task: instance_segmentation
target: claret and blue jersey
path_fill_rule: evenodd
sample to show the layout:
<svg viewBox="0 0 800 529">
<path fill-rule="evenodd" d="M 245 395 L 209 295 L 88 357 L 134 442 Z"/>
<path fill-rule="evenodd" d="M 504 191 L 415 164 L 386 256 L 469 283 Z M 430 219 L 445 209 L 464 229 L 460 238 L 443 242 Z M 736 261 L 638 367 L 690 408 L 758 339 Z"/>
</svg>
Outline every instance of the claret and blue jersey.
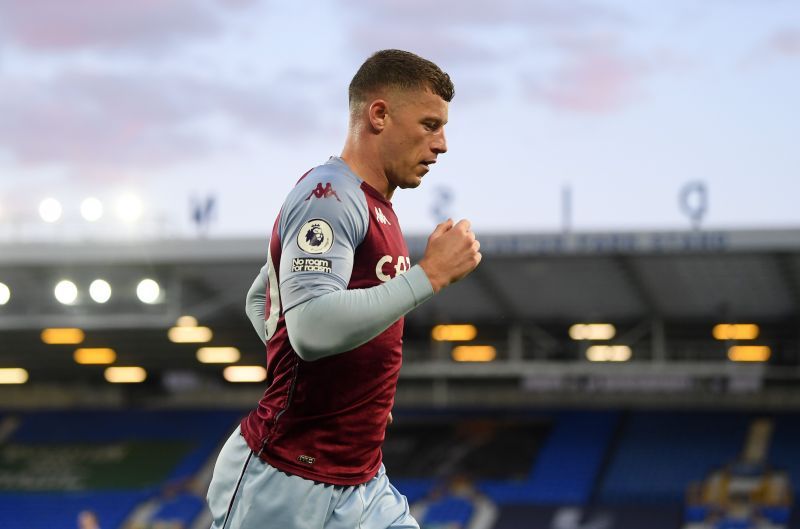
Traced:
<svg viewBox="0 0 800 529">
<path fill-rule="evenodd" d="M 402 317 L 373 339 L 350 351 L 309 362 L 299 358 L 290 343 L 284 317 L 287 311 L 313 298 L 339 290 L 375 287 L 407 271 L 411 263 L 398 220 L 388 200 L 354 174 L 340 158 L 331 158 L 327 163 L 308 172 L 289 194 L 274 225 L 268 253 L 266 309 L 268 387 L 257 408 L 241 421 L 242 431 L 250 448 L 271 465 L 285 472 L 325 483 L 347 485 L 363 484 L 377 474 L 381 463 L 381 449 L 388 415 L 392 407 L 402 358 L 401 350 L 403 323 Z"/>
</svg>

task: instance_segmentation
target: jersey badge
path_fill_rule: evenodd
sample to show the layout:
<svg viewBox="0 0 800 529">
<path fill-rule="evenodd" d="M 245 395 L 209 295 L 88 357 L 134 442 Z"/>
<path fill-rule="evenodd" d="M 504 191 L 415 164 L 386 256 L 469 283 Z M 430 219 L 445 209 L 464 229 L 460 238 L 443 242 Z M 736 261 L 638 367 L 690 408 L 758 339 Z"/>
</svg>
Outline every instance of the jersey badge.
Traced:
<svg viewBox="0 0 800 529">
<path fill-rule="evenodd" d="M 310 254 L 321 254 L 330 250 L 334 241 L 334 236 L 332 228 L 325 220 L 319 219 L 314 219 L 305 223 L 300 229 L 297 236 L 297 245 L 303 251 Z"/>
<path fill-rule="evenodd" d="M 374 209 L 376 219 L 382 224 L 391 225 L 388 219 L 379 207 L 376 206 Z"/>
<path fill-rule="evenodd" d="M 326 182 L 324 188 L 322 183 L 317 183 L 317 185 L 310 193 L 305 200 L 306 201 L 310 200 L 312 196 L 318 198 L 328 198 L 332 196 L 336 198 L 337 201 L 342 202 L 333 188 L 331 184 Z"/>
</svg>

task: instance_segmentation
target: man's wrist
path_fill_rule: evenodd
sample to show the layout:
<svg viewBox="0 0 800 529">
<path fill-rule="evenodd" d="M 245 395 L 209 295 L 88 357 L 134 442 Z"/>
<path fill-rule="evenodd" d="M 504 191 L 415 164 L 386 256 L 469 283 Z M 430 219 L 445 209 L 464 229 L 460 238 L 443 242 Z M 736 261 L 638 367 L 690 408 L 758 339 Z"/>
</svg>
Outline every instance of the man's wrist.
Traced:
<svg viewBox="0 0 800 529">
<path fill-rule="evenodd" d="M 446 282 L 442 280 L 440 276 L 435 273 L 429 263 L 426 262 L 424 258 L 417 264 L 422 268 L 429 280 L 433 289 L 434 294 L 437 294 L 440 290 L 446 286 Z"/>
</svg>

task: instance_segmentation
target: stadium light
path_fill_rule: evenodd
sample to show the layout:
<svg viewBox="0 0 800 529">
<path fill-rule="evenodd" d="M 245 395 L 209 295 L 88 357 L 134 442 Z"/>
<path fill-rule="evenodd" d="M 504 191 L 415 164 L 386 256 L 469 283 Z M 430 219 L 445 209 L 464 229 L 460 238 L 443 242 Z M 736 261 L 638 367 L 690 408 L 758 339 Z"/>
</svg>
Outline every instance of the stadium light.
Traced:
<svg viewBox="0 0 800 529">
<path fill-rule="evenodd" d="M 90 364 L 94 365 L 103 364 L 112 364 L 116 359 L 116 352 L 110 348 L 79 348 L 75 350 L 73 357 L 75 362 L 79 364 Z"/>
<path fill-rule="evenodd" d="M 223 375 L 226 381 L 234 383 L 261 382 L 265 380 L 267 375 L 266 369 L 264 367 L 255 365 L 241 365 L 237 366 L 228 366 L 223 371 Z"/>
<path fill-rule="evenodd" d="M 104 210 L 103 205 L 100 200 L 94 197 L 88 197 L 82 201 L 80 208 L 81 215 L 83 219 L 89 222 L 94 222 L 102 218 Z"/>
<path fill-rule="evenodd" d="M 45 344 L 54 345 L 76 345 L 82 343 L 85 337 L 84 331 L 78 328 L 46 328 L 41 333 L 41 339 Z"/>
<path fill-rule="evenodd" d="M 626 345 L 593 345 L 587 348 L 586 357 L 589 361 L 596 362 L 624 362 L 630 360 L 632 355 L 632 351 L 630 347 Z"/>
<path fill-rule="evenodd" d="M 213 338 L 213 333 L 210 328 L 202 326 L 198 326 L 198 320 L 190 315 L 185 315 L 178 318 L 175 326 L 169 329 L 168 334 L 168 339 L 174 343 L 205 343 L 209 341 Z"/>
<path fill-rule="evenodd" d="M 0 368 L 0 384 L 22 384 L 28 381 L 29 376 L 27 370 L 20 368 Z"/>
<path fill-rule="evenodd" d="M 46 198 L 39 204 L 39 213 L 42 220 L 48 223 L 52 223 L 56 222 L 61 218 L 63 210 L 62 206 L 59 201 L 53 198 Z"/>
<path fill-rule="evenodd" d="M 469 341 L 474 339 L 477 334 L 477 330 L 475 326 L 470 324 L 460 324 L 458 325 L 436 325 L 432 330 L 432 338 L 436 341 Z"/>
<path fill-rule="evenodd" d="M 66 280 L 61 280 L 56 284 L 54 291 L 55 298 L 61 303 L 67 305 L 71 305 L 75 303 L 78 297 L 78 290 L 76 285 L 72 281 Z"/>
<path fill-rule="evenodd" d="M 104 372 L 104 376 L 107 381 L 111 383 L 142 383 L 147 377 L 147 371 L 141 367 L 135 366 L 127 366 L 123 367 L 119 366 L 112 367 L 106 368 Z"/>
<path fill-rule="evenodd" d="M 712 333 L 713 337 L 717 340 L 755 340 L 759 335 L 759 327 L 755 324 L 728 324 L 722 323 L 714 326 Z"/>
<path fill-rule="evenodd" d="M 200 363 L 234 363 L 239 361 L 242 355 L 237 347 L 200 347 L 196 353 L 197 359 Z"/>
<path fill-rule="evenodd" d="M 462 345 L 454 348 L 452 352 L 452 359 L 458 362 L 488 362 L 494 360 L 496 357 L 496 351 L 495 347 L 487 345 Z"/>
<path fill-rule="evenodd" d="M 147 278 L 138 283 L 136 291 L 138 299 L 142 302 L 148 304 L 153 304 L 158 301 L 161 293 L 159 284 L 155 280 Z"/>
<path fill-rule="evenodd" d="M 738 345 L 728 348 L 728 359 L 735 362 L 764 362 L 768 361 L 771 355 L 771 349 L 767 346 L 745 345 Z"/>
<path fill-rule="evenodd" d="M 176 326 L 181 327 L 197 327 L 198 323 L 197 319 L 192 316 L 185 315 L 178 318 L 176 322 Z"/>
<path fill-rule="evenodd" d="M 112 292 L 110 284 L 102 279 L 96 279 L 90 284 L 89 291 L 90 297 L 97 303 L 101 304 L 105 303 L 110 299 Z"/>
<path fill-rule="evenodd" d="M 614 325 L 606 323 L 579 323 L 571 326 L 569 330 L 569 336 L 574 340 L 610 340 L 617 334 Z"/>
<path fill-rule="evenodd" d="M 0 305 L 4 305 L 8 303 L 11 297 L 11 292 L 9 287 L 5 283 L 0 282 Z"/>
<path fill-rule="evenodd" d="M 143 207 L 139 198 L 133 195 L 123 195 L 117 202 L 117 215 L 123 222 L 130 223 L 138 221 L 142 215 Z"/>
</svg>

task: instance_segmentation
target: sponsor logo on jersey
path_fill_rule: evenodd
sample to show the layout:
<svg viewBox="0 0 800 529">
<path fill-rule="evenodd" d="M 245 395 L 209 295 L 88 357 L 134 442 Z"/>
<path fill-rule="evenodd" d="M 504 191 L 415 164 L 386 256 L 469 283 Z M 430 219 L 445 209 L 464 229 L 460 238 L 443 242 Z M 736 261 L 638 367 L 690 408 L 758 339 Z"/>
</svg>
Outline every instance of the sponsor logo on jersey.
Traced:
<svg viewBox="0 0 800 529">
<path fill-rule="evenodd" d="M 375 216 L 378 221 L 383 224 L 390 225 L 391 225 L 389 221 L 380 208 L 376 206 L 374 209 Z"/>
<path fill-rule="evenodd" d="M 332 271 L 331 261 L 326 259 L 316 258 L 293 258 L 291 269 L 292 272 L 318 272 L 331 273 Z"/>
<path fill-rule="evenodd" d="M 390 275 L 384 272 L 385 265 L 392 265 L 395 272 L 394 277 L 405 273 L 411 266 L 411 262 L 409 256 L 399 256 L 395 259 L 389 255 L 385 255 L 377 262 L 375 270 L 377 277 L 383 282 L 389 281 L 393 276 Z"/>
<path fill-rule="evenodd" d="M 313 465 L 315 463 L 316 459 L 316 458 L 311 456 L 305 455 L 299 455 L 297 459 L 299 462 L 304 463 L 309 465 Z"/>
<path fill-rule="evenodd" d="M 300 229 L 297 236 L 297 245 L 304 252 L 312 254 L 321 254 L 330 250 L 334 241 L 334 235 L 331 227 L 324 219 L 313 219 L 306 222 Z"/>
<path fill-rule="evenodd" d="M 323 188 L 323 183 L 317 183 L 317 185 L 310 193 L 305 200 L 306 201 L 310 200 L 312 196 L 318 198 L 328 198 L 332 196 L 336 198 L 337 201 L 342 202 L 333 188 L 331 184 L 326 182 Z"/>
</svg>

